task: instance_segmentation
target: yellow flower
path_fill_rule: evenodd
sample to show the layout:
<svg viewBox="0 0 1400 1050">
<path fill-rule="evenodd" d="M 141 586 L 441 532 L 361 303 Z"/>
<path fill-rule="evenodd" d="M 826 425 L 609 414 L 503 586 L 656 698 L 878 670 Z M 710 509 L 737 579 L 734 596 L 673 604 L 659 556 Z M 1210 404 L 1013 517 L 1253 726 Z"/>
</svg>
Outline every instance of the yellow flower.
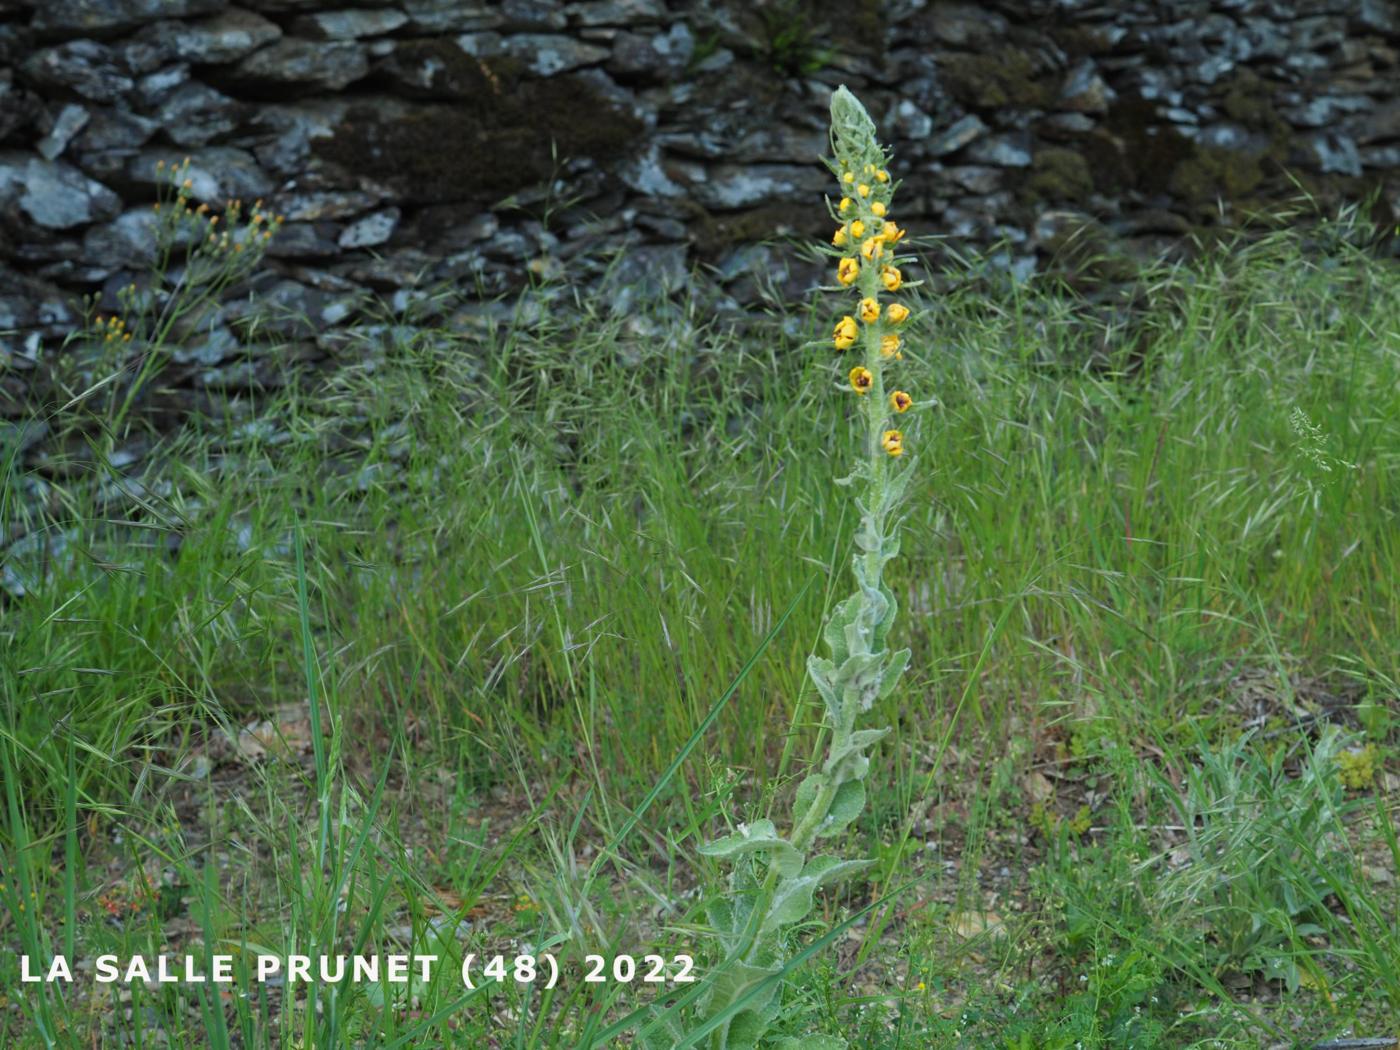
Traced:
<svg viewBox="0 0 1400 1050">
<path fill-rule="evenodd" d="M 901 343 L 899 335 L 894 333 L 890 333 L 882 336 L 880 347 L 882 355 L 886 357 L 894 357 L 898 354 Z"/>
<path fill-rule="evenodd" d="M 840 213 L 844 213 L 849 210 L 853 202 L 851 198 L 847 197 L 843 197 L 840 201 L 838 209 Z"/>
<path fill-rule="evenodd" d="M 850 184 L 854 182 L 855 178 L 854 173 L 848 171 L 843 174 L 842 179 L 843 183 Z"/>
<path fill-rule="evenodd" d="M 849 374 L 849 380 L 854 390 L 859 394 L 865 394 L 870 390 L 873 384 L 873 374 L 864 367 L 856 366 Z"/>
<path fill-rule="evenodd" d="M 871 210 L 874 215 L 878 217 L 884 217 L 886 213 L 886 205 L 882 202 L 876 201 L 871 203 Z"/>
<path fill-rule="evenodd" d="M 913 404 L 911 396 L 906 392 L 897 390 L 891 393 L 889 400 L 892 409 L 898 413 L 902 413 L 908 410 Z"/>
<path fill-rule="evenodd" d="M 834 330 L 834 342 L 837 350 L 845 350 L 856 342 L 858 335 L 858 331 L 855 319 L 848 314 L 839 321 Z"/>
<path fill-rule="evenodd" d="M 838 266 L 837 277 L 842 284 L 848 286 L 854 282 L 859 275 L 860 269 L 858 262 L 853 258 L 848 257 L 841 260 Z"/>
<path fill-rule="evenodd" d="M 888 171 L 881 169 L 874 172 L 876 180 L 882 183 L 888 182 L 889 178 Z"/>
<path fill-rule="evenodd" d="M 843 225 L 835 231 L 832 240 L 833 245 L 838 246 L 845 246 L 847 239 L 847 226 Z"/>
<path fill-rule="evenodd" d="M 875 170 L 873 164 L 867 163 L 864 168 L 864 172 L 867 174 L 872 174 Z"/>
<path fill-rule="evenodd" d="M 900 431 L 891 429 L 885 432 L 882 441 L 882 446 L 889 455 L 897 457 L 903 454 L 903 437 Z"/>
<path fill-rule="evenodd" d="M 858 195 L 863 198 L 868 197 L 870 192 L 870 187 L 865 184 L 861 184 L 856 187 Z"/>
<path fill-rule="evenodd" d="M 889 322 L 897 325 L 902 323 L 907 320 L 910 315 L 909 309 L 900 303 L 891 303 L 886 309 L 886 317 Z"/>
<path fill-rule="evenodd" d="M 865 225 L 861 220 L 857 219 L 850 223 L 850 233 L 853 238 L 858 239 L 864 235 L 865 229 Z"/>
<path fill-rule="evenodd" d="M 888 220 L 884 225 L 881 236 L 887 243 L 892 245 L 896 243 L 904 237 L 906 231 L 898 227 L 892 220 Z"/>
<path fill-rule="evenodd" d="M 879 319 L 880 313 L 880 307 L 878 301 L 873 298 L 868 297 L 861 300 L 859 307 L 859 313 L 861 321 L 867 324 L 873 324 Z"/>
<path fill-rule="evenodd" d="M 883 283 L 886 289 L 892 292 L 897 291 L 900 287 L 902 283 L 902 275 L 899 269 L 893 266 L 883 266 L 880 271 L 880 275 Z"/>
<path fill-rule="evenodd" d="M 861 248 L 861 255 L 869 261 L 873 261 L 880 258 L 883 252 L 883 243 L 879 237 L 872 236 L 863 242 Z"/>
</svg>

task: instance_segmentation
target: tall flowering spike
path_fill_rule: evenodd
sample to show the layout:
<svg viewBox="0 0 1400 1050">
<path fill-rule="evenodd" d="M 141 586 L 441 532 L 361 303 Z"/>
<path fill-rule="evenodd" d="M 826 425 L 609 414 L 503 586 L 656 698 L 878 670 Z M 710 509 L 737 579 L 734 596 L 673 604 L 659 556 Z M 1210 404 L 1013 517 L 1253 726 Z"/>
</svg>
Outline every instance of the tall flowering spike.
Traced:
<svg viewBox="0 0 1400 1050">
<path fill-rule="evenodd" d="M 874 163 L 869 158 L 870 147 L 876 147 L 876 127 L 864 106 L 843 84 L 833 93 L 830 104 L 831 120 L 831 138 L 833 153 L 839 163 L 844 163 L 846 170 L 852 173 L 851 183 L 856 171 L 864 171 L 865 163 Z"/>
<path fill-rule="evenodd" d="M 833 346 L 858 358 L 845 362 L 846 388 L 854 393 L 864 428 L 851 481 L 864 481 L 852 565 L 857 587 L 836 605 L 822 633 L 829 655 L 810 657 L 806 668 L 824 707 L 829 734 L 826 760 L 811 769 L 795 791 L 790 831 L 783 835 L 772 818 L 739 825 L 737 832 L 700 846 L 700 852 L 731 864 L 729 884 L 706 914 L 721 953 L 710 988 L 682 1021 L 658 1010 L 639 1034 L 645 1050 L 672 1048 L 701 1027 L 710 1034 L 705 1046 L 717 1050 L 769 1046 L 762 1037 L 782 1013 L 784 961 L 792 955 L 794 927 L 809 916 L 817 889 L 864 870 L 871 862 L 818 854 L 819 843 L 842 833 L 864 810 L 871 750 L 889 729 L 856 729 L 859 717 L 892 693 L 909 661 L 910 650 L 891 651 L 888 641 L 897 610 L 896 596 L 883 579 L 884 568 L 898 551 L 894 513 L 909 477 L 905 432 L 890 424 L 913 406 L 913 397 L 903 390 L 886 390 L 884 372 L 902 359 L 896 326 L 908 320 L 909 310 L 889 297 L 906 287 L 894 246 L 903 234 L 887 216 L 894 189 L 872 119 L 854 95 L 842 86 L 831 97 L 832 168 L 842 193 L 836 210 L 841 228 L 826 251 L 833 259 L 840 291 L 854 297 L 832 328 Z"/>
</svg>

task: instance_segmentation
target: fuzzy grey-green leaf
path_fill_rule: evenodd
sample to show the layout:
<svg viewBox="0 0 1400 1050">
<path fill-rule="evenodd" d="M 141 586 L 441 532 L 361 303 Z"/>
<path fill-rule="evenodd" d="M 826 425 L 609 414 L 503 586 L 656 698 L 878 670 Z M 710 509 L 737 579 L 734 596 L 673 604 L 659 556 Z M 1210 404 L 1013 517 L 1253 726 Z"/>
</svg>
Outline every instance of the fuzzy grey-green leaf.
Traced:
<svg viewBox="0 0 1400 1050">
<path fill-rule="evenodd" d="M 863 780 L 851 779 L 840 785 L 836 790 L 831 807 L 817 831 L 817 837 L 829 837 L 843 830 L 858 817 L 865 805 L 866 793 Z"/>
</svg>

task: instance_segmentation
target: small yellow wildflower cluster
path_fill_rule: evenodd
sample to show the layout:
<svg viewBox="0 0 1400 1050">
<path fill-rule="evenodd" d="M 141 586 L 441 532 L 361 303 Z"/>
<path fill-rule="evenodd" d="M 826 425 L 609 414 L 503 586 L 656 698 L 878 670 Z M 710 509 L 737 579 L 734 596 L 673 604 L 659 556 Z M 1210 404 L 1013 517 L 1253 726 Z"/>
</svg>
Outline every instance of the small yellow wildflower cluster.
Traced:
<svg viewBox="0 0 1400 1050">
<path fill-rule="evenodd" d="M 99 313 L 93 320 L 94 332 L 94 337 L 101 338 L 104 343 L 129 343 L 132 339 L 132 333 L 127 330 L 126 321 L 118 316 L 105 317 Z"/>
<path fill-rule="evenodd" d="M 283 216 L 273 214 L 265 208 L 262 199 L 255 201 L 245 217 L 243 203 L 239 198 L 226 201 L 221 214 L 212 212 L 207 201 L 194 206 L 194 181 L 189 174 L 190 160 L 187 156 L 179 165 L 167 165 L 163 160 L 156 163 L 157 174 L 168 181 L 174 192 L 173 198 L 159 200 L 155 206 L 166 232 L 175 235 L 188 231 L 195 255 L 236 257 L 249 250 L 251 255 L 257 255 L 272 239 L 285 220 Z"/>
<path fill-rule="evenodd" d="M 902 389 L 885 394 L 883 363 L 903 360 L 901 330 L 912 314 L 907 306 L 897 302 L 882 303 L 881 296 L 898 292 L 905 284 L 895 249 L 906 233 L 889 214 L 894 186 L 884 165 L 885 157 L 837 157 L 833 170 L 838 173 L 843 195 L 835 209 L 835 218 L 840 224 L 832 237 L 833 255 L 839 257 L 835 276 L 841 286 L 858 290 L 860 297 L 854 313 L 843 316 L 833 330 L 833 344 L 838 351 L 845 351 L 861 343 L 865 350 L 865 362 L 850 369 L 848 376 L 850 387 L 859 395 L 873 394 L 895 414 L 906 412 L 913 406 L 913 398 Z M 881 428 L 880 448 L 891 457 L 901 456 L 906 448 L 900 430 Z"/>
</svg>

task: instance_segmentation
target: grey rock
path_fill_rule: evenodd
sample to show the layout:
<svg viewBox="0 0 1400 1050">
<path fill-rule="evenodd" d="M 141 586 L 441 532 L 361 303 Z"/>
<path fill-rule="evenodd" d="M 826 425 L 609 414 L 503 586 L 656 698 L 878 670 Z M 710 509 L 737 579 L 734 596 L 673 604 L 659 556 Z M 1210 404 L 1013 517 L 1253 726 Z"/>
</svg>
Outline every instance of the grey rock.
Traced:
<svg viewBox="0 0 1400 1050">
<path fill-rule="evenodd" d="M 272 183 L 251 154 L 242 149 L 224 146 L 213 146 L 189 152 L 190 164 L 184 174 L 191 184 L 191 195 L 194 201 L 220 207 L 234 198 L 249 203 L 271 193 Z M 142 150 L 128 161 L 126 172 L 128 180 L 153 191 L 159 186 L 168 184 L 168 176 L 157 171 L 156 162 L 163 161 L 167 169 L 182 162 L 184 155 L 168 150 Z"/>
<path fill-rule="evenodd" d="M 582 42 L 567 36 L 547 34 L 518 34 L 507 38 L 504 44 L 504 53 L 523 60 L 534 74 L 546 77 L 600 63 L 612 54 L 607 48 Z"/>
<path fill-rule="evenodd" d="M 348 107 L 346 100 L 338 98 L 321 99 L 311 98 L 285 105 L 267 104 L 260 106 L 252 123 L 263 137 L 253 148 L 259 162 L 270 173 L 287 178 L 298 178 L 305 175 L 311 165 L 310 152 L 313 139 L 331 137 L 343 121 Z"/>
<path fill-rule="evenodd" d="M 685 23 L 677 22 L 667 32 L 645 35 L 626 31 L 616 34 L 607 68 L 612 72 L 627 75 L 645 75 L 659 78 L 674 77 L 684 70 L 694 52 L 695 46 L 694 38 Z"/>
<path fill-rule="evenodd" d="M 967 148 L 966 156 L 975 163 L 1017 168 L 1030 166 L 1032 160 L 1031 141 L 1029 134 L 1020 132 L 997 135 L 979 140 Z"/>
<path fill-rule="evenodd" d="M 1194 111 L 1180 107 L 1166 107 L 1161 110 L 1161 115 L 1167 120 L 1175 124 L 1191 126 L 1190 134 L 1194 135 L 1201 120 L 1201 115 Z"/>
<path fill-rule="evenodd" d="M 341 233 L 338 239 L 340 247 L 350 249 L 373 247 L 386 243 L 392 235 L 400 219 L 400 211 L 396 208 L 392 208 L 364 216 L 347 226 Z"/>
<path fill-rule="evenodd" d="M 38 85 L 52 90 L 73 92 L 85 98 L 109 103 L 134 89 L 134 81 L 124 73 L 112 48 L 93 40 L 76 40 L 37 51 L 22 66 L 25 75 Z"/>
<path fill-rule="evenodd" d="M 352 40 L 391 33 L 409 23 L 409 16 L 402 11 L 390 8 L 364 10 L 342 10 L 318 12 L 297 19 L 292 23 L 291 31 L 296 34 L 322 40 Z"/>
<path fill-rule="evenodd" d="M 1002 168 L 976 165 L 965 165 L 947 168 L 943 175 L 963 190 L 979 194 L 989 194 L 995 192 L 1001 188 L 1003 177 Z"/>
<path fill-rule="evenodd" d="M 111 269 L 126 266 L 148 265 L 154 257 L 157 247 L 157 234 L 158 216 L 150 207 L 141 207 L 126 210 L 112 222 L 91 227 L 84 236 L 83 247 L 84 260 L 96 266 Z"/>
<path fill-rule="evenodd" d="M 689 275 L 689 265 L 686 247 L 682 245 L 648 246 L 633 247 L 620 257 L 602 288 L 603 295 L 609 299 L 610 308 L 617 313 L 629 313 L 637 300 L 644 301 L 665 297 L 685 286 Z"/>
<path fill-rule="evenodd" d="M 44 0 L 38 6 L 32 24 L 36 30 L 72 33 L 98 32 L 114 33 L 134 28 L 146 23 L 169 18 L 182 18 L 217 12 L 224 6 L 224 0 Z"/>
<path fill-rule="evenodd" d="M 1116 95 L 1100 75 L 1093 62 L 1086 59 L 1074 67 L 1067 76 L 1060 97 L 1059 104 L 1062 109 L 1087 114 L 1103 115 L 1107 112 Z"/>
<path fill-rule="evenodd" d="M 781 165 L 753 165 L 745 166 L 719 165 L 713 172 L 708 181 L 693 188 L 693 196 L 707 207 L 728 210 L 740 209 L 805 193 L 818 193 L 828 188 L 829 175 L 816 169 Z"/>
<path fill-rule="evenodd" d="M 236 67 L 236 74 L 240 80 L 259 82 L 268 85 L 304 85 L 336 91 L 366 76 L 370 69 L 364 46 L 352 42 L 320 42 L 284 38 L 242 59 Z"/>
<path fill-rule="evenodd" d="M 1317 128 L 1330 126 L 1351 115 L 1369 110 L 1373 104 L 1371 99 L 1362 95 L 1351 95 L 1341 96 L 1326 95 L 1310 99 L 1304 104 L 1285 109 L 1284 114 L 1294 126 Z"/>
<path fill-rule="evenodd" d="M 418 33 L 427 34 L 489 30 L 500 28 L 505 24 L 505 18 L 498 7 L 486 2 L 465 0 L 402 0 L 396 5 L 409 16 L 409 28 Z"/>
<path fill-rule="evenodd" d="M 383 199 L 383 194 L 357 190 L 321 190 L 317 191 L 293 191 L 276 194 L 269 201 L 270 207 L 291 222 L 311 222 L 329 219 L 344 219 L 360 214 L 372 208 Z"/>
<path fill-rule="evenodd" d="M 227 135 L 241 125 L 246 106 L 202 83 L 190 82 L 174 92 L 160 107 L 154 115 L 176 146 L 195 147 L 206 145 L 216 138 Z"/>
<path fill-rule="evenodd" d="M 688 239 L 689 232 L 685 224 L 676 217 L 664 215 L 656 215 L 640 212 L 634 221 L 637 228 L 648 231 L 659 241 L 683 241 Z"/>
<path fill-rule="evenodd" d="M 1361 0 L 1358 11 L 1355 16 L 1358 24 L 1364 29 L 1384 35 L 1392 39 L 1400 38 L 1400 12 L 1391 0 Z"/>
<path fill-rule="evenodd" d="M 150 139 L 160 129 L 159 121 L 151 117 L 141 116 L 116 108 L 103 107 L 89 109 L 89 118 L 82 130 L 72 143 L 74 150 L 81 154 L 93 155 L 114 151 L 133 152 Z M 86 159 L 84 165 L 90 168 Z"/>
<path fill-rule="evenodd" d="M 1362 119 L 1354 133 L 1357 140 L 1362 144 L 1400 139 L 1400 99 L 1382 104 Z"/>
<path fill-rule="evenodd" d="M 70 104 L 62 108 L 44 137 L 36 145 L 36 149 L 44 159 L 52 161 L 58 158 L 72 140 L 88 122 L 90 117 L 87 109 L 80 105 Z"/>
<path fill-rule="evenodd" d="M 145 75 L 137 82 L 136 99 L 142 109 L 156 106 L 178 87 L 189 82 L 190 70 L 187 64 L 181 63 Z"/>
<path fill-rule="evenodd" d="M 504 28 L 514 32 L 529 31 L 557 31 L 565 29 L 568 24 L 568 16 L 555 0 L 502 0 L 500 7 L 504 22 Z"/>
<path fill-rule="evenodd" d="M 823 154 L 829 146 L 825 131 L 807 131 L 784 124 L 760 127 L 744 135 L 724 156 L 727 161 L 741 163 L 769 162 L 807 164 Z"/>
<path fill-rule="evenodd" d="M 1360 154 L 1363 166 L 1374 168 L 1400 168 L 1400 145 L 1392 145 L 1388 146 L 1372 146 L 1361 149 Z"/>
<path fill-rule="evenodd" d="M 1306 138 L 1306 146 L 1321 173 L 1332 173 L 1353 176 L 1359 176 L 1362 172 L 1362 159 L 1355 140 L 1345 135 L 1331 132 L 1316 132 Z"/>
<path fill-rule="evenodd" d="M 172 351 L 172 358 L 179 364 L 196 364 L 206 367 L 214 366 L 236 355 L 240 348 L 240 341 L 229 328 L 213 319 L 205 330 L 185 337 L 181 345 Z"/>
<path fill-rule="evenodd" d="M 648 197 L 679 197 L 684 195 L 685 190 L 668 176 L 662 166 L 659 148 L 653 143 L 648 149 L 640 154 L 620 170 L 620 177 L 627 186 Z"/>
<path fill-rule="evenodd" d="M 981 49 L 1003 40 L 1009 28 L 1007 18 L 977 5 L 958 3 L 941 3 L 931 8 L 929 18 L 933 35 L 942 42 L 957 48 Z"/>
<path fill-rule="evenodd" d="M 234 62 L 283 36 L 281 28 L 261 15 L 241 8 L 231 7 L 212 17 L 188 23 L 164 21 L 143 31 L 138 39 L 169 58 L 194 64 L 218 64 Z"/>
<path fill-rule="evenodd" d="M 269 257 L 281 259 L 324 259 L 338 257 L 341 250 L 338 242 L 339 230 L 335 223 L 288 222 L 277 233 L 265 250 Z"/>
<path fill-rule="evenodd" d="M 901 99 L 896 105 L 890 120 L 900 136 L 906 139 L 919 140 L 927 139 L 933 133 L 934 123 L 933 118 L 908 99 Z"/>
<path fill-rule="evenodd" d="M 989 130 L 986 124 L 976 115 L 970 114 L 960 119 L 940 134 L 929 145 L 929 152 L 936 157 L 952 153 L 967 146 L 978 139 Z"/>
<path fill-rule="evenodd" d="M 572 24 L 584 28 L 604 26 L 631 27 L 656 23 L 665 18 L 667 13 L 663 5 L 654 0 L 588 0 L 588 2 L 572 3 L 565 8 L 565 14 Z"/>
<path fill-rule="evenodd" d="M 22 330 L 39 328 L 48 330 L 70 328 L 78 319 L 69 304 L 72 297 L 48 282 L 0 268 L 0 330 Z"/>
<path fill-rule="evenodd" d="M 120 211 L 120 198 L 105 186 L 89 178 L 78 169 L 61 161 L 49 161 L 21 153 L 7 152 L 0 155 L 0 201 L 19 208 L 33 223 L 49 229 L 66 229 L 112 218 Z"/>
<path fill-rule="evenodd" d="M 1082 113 L 1059 113 L 1048 116 L 1041 127 L 1042 133 L 1051 138 L 1070 139 L 1085 135 L 1093 131 L 1098 125 L 1092 117 Z"/>
</svg>

